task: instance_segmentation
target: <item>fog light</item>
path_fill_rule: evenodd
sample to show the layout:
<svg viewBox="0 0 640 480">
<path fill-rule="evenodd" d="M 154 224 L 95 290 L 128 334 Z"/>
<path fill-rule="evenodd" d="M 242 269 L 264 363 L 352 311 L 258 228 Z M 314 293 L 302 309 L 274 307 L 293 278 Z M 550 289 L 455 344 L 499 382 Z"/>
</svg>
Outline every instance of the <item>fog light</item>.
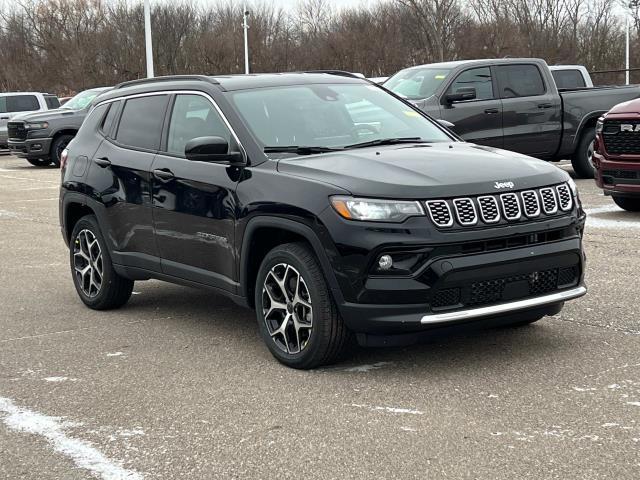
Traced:
<svg viewBox="0 0 640 480">
<path fill-rule="evenodd" d="M 393 265 L 393 260 L 391 256 L 389 255 L 383 255 L 379 258 L 379 262 L 378 264 L 380 269 L 383 270 L 389 270 Z"/>
</svg>

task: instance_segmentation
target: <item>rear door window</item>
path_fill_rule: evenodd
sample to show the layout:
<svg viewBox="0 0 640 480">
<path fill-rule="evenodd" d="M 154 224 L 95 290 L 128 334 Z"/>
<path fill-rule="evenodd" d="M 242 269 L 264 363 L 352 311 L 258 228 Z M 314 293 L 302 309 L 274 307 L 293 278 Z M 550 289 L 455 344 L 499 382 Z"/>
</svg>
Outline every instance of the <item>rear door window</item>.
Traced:
<svg viewBox="0 0 640 480">
<path fill-rule="evenodd" d="M 40 106 L 37 97 L 34 95 L 11 95 L 0 98 L 0 113 L 6 113 L 30 111 L 36 111 L 40 109 Z"/>
<path fill-rule="evenodd" d="M 514 65 L 498 65 L 496 69 L 501 98 L 513 98 L 543 95 L 546 91 L 542 76 L 537 66 L 530 64 L 518 64 Z"/>
<path fill-rule="evenodd" d="M 210 101 L 203 96 L 191 94 L 181 94 L 176 96 L 170 120 L 167 141 L 167 152 L 178 155 L 184 156 L 186 143 L 195 137 L 214 136 L 221 137 L 231 144 L 231 133 L 220 115 Z"/>
<path fill-rule="evenodd" d="M 447 94 L 456 93 L 459 89 L 467 87 L 472 87 L 476 89 L 476 100 L 485 100 L 494 98 L 493 85 L 490 67 L 483 67 L 479 68 L 475 68 L 464 71 L 456 78 L 447 91 Z"/>
<path fill-rule="evenodd" d="M 59 99 L 55 96 L 51 95 L 47 96 L 45 96 L 45 101 L 47 105 L 48 109 L 56 109 L 60 107 Z"/>
<path fill-rule="evenodd" d="M 168 97 L 167 95 L 156 95 L 150 96 L 135 98 L 126 101 L 120 120 L 116 137 L 117 142 L 127 146 L 149 150 L 157 150 L 159 147 Z"/>
</svg>

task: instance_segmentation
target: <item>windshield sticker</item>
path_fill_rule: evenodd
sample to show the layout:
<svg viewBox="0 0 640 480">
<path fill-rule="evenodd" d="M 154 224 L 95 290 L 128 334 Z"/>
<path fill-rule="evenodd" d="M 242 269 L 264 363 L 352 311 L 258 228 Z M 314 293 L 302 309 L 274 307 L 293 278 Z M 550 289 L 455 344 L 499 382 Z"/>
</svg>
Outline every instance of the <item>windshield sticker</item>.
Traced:
<svg viewBox="0 0 640 480">
<path fill-rule="evenodd" d="M 413 111 L 403 111 L 404 114 L 409 117 L 420 117 L 420 116 L 417 112 Z"/>
<path fill-rule="evenodd" d="M 433 78 L 440 80 L 446 79 L 444 78 L 447 76 L 443 75 L 435 75 L 435 77 Z"/>
</svg>

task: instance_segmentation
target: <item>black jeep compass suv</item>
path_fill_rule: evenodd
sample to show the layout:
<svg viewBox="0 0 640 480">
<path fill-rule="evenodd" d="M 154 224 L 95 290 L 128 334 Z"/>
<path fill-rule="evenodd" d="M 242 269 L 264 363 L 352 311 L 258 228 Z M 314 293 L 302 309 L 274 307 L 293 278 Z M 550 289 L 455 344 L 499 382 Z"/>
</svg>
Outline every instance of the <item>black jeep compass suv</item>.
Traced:
<svg viewBox="0 0 640 480">
<path fill-rule="evenodd" d="M 71 272 L 79 297 L 92 309 L 121 307 L 130 297 L 134 281 L 153 278 L 215 290 L 256 311 L 260 332 L 272 354 L 280 361 L 295 368 L 310 368 L 335 361 L 353 334 L 365 346 L 411 342 L 434 331 L 463 326 L 529 323 L 560 311 L 564 301 L 584 295 L 582 235 L 585 218 L 574 184 L 567 173 L 547 163 L 511 152 L 465 143 L 407 102 L 368 81 L 332 71 L 219 77 L 190 76 L 168 77 L 123 83 L 100 99 L 63 155 L 60 215 L 63 235 L 70 247 Z"/>
</svg>

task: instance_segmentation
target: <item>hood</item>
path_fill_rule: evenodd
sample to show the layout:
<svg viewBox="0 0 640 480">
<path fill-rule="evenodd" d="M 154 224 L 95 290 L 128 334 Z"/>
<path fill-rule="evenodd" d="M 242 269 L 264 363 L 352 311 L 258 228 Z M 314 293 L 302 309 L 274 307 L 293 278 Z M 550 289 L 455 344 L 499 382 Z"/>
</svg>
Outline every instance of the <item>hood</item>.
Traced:
<svg viewBox="0 0 640 480">
<path fill-rule="evenodd" d="M 532 188 L 567 181 L 570 177 L 566 172 L 546 162 L 513 152 L 461 142 L 375 147 L 309 156 L 301 156 L 279 160 L 278 171 L 292 175 L 332 184 L 360 196 L 407 199 L 434 198 L 495 193 Z"/>
<path fill-rule="evenodd" d="M 611 108 L 606 114 L 612 114 L 631 113 L 640 114 L 640 99 L 635 99 L 629 101 L 618 104 Z"/>
<path fill-rule="evenodd" d="M 73 110 L 65 109 L 59 108 L 61 109 L 55 109 L 37 112 L 27 112 L 19 114 L 14 115 L 11 120 L 14 121 L 26 121 L 30 122 L 39 121 L 49 121 L 60 118 L 63 118 L 67 116 L 72 116 L 78 113 L 80 110 Z"/>
</svg>

